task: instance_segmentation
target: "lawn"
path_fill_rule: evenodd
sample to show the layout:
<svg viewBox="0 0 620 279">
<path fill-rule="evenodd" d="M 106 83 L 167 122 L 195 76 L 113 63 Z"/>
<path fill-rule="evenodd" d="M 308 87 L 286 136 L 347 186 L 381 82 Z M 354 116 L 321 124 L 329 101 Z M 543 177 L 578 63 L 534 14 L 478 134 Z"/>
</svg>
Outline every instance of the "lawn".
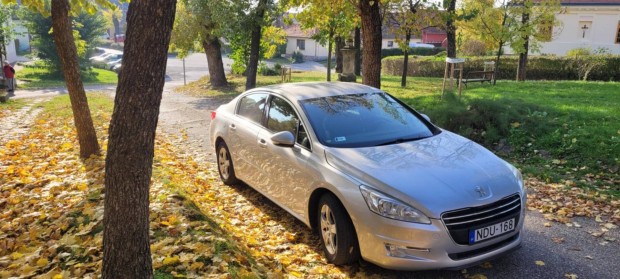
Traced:
<svg viewBox="0 0 620 279">
<path fill-rule="evenodd" d="M 569 186 L 576 185 L 620 197 L 620 176 L 618 172 L 620 156 L 620 83 L 605 82 L 555 81 L 539 81 L 519 82 L 500 80 L 496 86 L 472 84 L 464 90 L 461 99 L 450 91 L 441 99 L 442 78 L 409 78 L 407 88 L 400 87 L 400 76 L 382 76 L 382 89 L 399 98 L 419 111 L 430 116 L 434 123 L 446 129 L 460 134 L 476 141 L 520 167 L 525 174 L 540 178 L 548 182 L 562 182 Z M 179 91 L 201 96 L 231 96 L 243 91 L 245 79 L 241 77 L 229 77 L 231 86 L 222 90 L 210 90 L 206 79 L 181 87 Z M 292 82 L 325 80 L 324 73 L 314 72 L 292 74 Z M 280 76 L 270 77 L 258 76 L 258 86 L 280 83 Z"/>
<path fill-rule="evenodd" d="M 31 89 L 57 87 L 64 87 L 65 83 L 64 78 L 60 75 L 51 73 L 50 69 L 40 64 L 36 64 L 34 65 L 25 65 L 15 74 L 18 81 L 17 87 L 21 89 Z M 82 80 L 85 85 L 116 84 L 117 82 L 117 75 L 115 72 L 97 68 L 93 68 L 91 74 L 82 76 Z"/>
</svg>

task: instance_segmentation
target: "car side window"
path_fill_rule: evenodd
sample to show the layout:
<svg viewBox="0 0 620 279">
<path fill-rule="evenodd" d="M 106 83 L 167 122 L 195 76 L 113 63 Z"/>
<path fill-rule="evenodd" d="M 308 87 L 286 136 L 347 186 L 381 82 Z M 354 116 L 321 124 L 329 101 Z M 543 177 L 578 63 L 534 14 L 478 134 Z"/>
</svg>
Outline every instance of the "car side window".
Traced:
<svg viewBox="0 0 620 279">
<path fill-rule="evenodd" d="M 259 93 L 255 94 L 251 94 L 242 98 L 239 102 L 237 110 L 237 114 L 252 121 L 260 124 L 262 119 L 267 98 L 269 94 L 263 93 Z"/>
<path fill-rule="evenodd" d="M 288 131 L 292 133 L 296 138 L 296 142 L 309 149 L 310 147 L 309 140 L 305 129 L 293 107 L 285 100 L 279 97 L 273 97 L 270 102 L 270 105 L 267 122 L 267 128 L 275 133 L 275 132 Z"/>
</svg>

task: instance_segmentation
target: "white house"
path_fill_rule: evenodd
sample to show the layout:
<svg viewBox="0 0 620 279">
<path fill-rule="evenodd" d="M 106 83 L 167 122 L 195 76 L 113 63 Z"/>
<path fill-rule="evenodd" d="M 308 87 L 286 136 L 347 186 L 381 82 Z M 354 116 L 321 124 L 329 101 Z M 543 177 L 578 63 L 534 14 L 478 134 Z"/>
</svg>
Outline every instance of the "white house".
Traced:
<svg viewBox="0 0 620 279">
<path fill-rule="evenodd" d="M 293 52 L 298 51 L 302 53 L 305 59 L 314 60 L 326 59 L 328 55 L 328 51 L 327 47 L 320 44 L 318 42 L 311 38 L 314 33 L 314 30 L 302 30 L 298 23 L 294 23 L 284 27 L 284 31 L 286 32 L 287 36 L 286 55 L 289 56 L 293 54 Z"/>
<path fill-rule="evenodd" d="M 540 53 L 547 54 L 565 55 L 568 51 L 572 49 L 585 47 L 594 50 L 602 48 L 613 54 L 620 54 L 620 0 L 563 0 L 561 3 L 561 11 L 556 15 L 556 19 L 560 22 L 559 26 L 554 26 L 550 36 L 550 41 L 542 43 Z"/>
</svg>

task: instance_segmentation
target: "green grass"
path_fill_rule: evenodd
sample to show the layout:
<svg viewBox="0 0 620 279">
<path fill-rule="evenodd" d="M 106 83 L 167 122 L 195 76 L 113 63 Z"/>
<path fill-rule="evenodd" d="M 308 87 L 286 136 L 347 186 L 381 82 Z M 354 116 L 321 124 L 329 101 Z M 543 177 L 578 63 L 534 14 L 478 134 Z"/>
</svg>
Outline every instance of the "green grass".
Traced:
<svg viewBox="0 0 620 279">
<path fill-rule="evenodd" d="M 551 182 L 570 180 L 582 187 L 591 188 L 620 197 L 619 175 L 620 143 L 620 83 L 609 82 L 541 81 L 519 82 L 500 80 L 496 86 L 475 84 L 463 89 L 461 99 L 452 90 L 441 97 L 442 79 L 409 77 L 407 87 L 400 87 L 400 76 L 382 76 L 382 89 L 431 117 L 432 121 L 441 127 L 469 138 L 492 150 L 502 157 L 519 166 L 526 174 L 535 176 Z M 223 90 L 210 90 L 206 84 L 208 80 L 201 80 L 178 90 L 201 96 L 233 96 L 243 91 L 245 79 L 241 77 L 231 77 L 232 86 Z M 292 82 L 325 80 L 325 72 L 305 72 L 292 74 Z M 258 76 L 258 86 L 280 83 L 280 77 Z"/>
<path fill-rule="evenodd" d="M 61 75 L 55 74 L 48 68 L 40 64 L 33 65 L 26 65 L 15 74 L 18 81 L 17 88 L 26 89 L 49 88 L 54 87 L 64 87 L 65 83 L 64 79 Z M 92 73 L 81 77 L 84 85 L 117 84 L 117 75 L 115 72 L 103 69 L 93 68 Z"/>
</svg>

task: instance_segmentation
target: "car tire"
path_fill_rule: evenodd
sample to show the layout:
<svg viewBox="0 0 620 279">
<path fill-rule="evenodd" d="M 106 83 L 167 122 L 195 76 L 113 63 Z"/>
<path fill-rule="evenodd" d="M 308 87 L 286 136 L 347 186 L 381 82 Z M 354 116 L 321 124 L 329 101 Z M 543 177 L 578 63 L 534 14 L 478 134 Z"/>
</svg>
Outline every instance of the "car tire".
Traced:
<svg viewBox="0 0 620 279">
<path fill-rule="evenodd" d="M 344 207 L 334 195 L 330 194 L 325 194 L 320 198 L 318 206 L 318 223 L 319 236 L 323 245 L 324 253 L 329 262 L 338 265 L 343 265 L 352 263 L 358 261 L 360 257 L 358 242 L 354 226 Z"/>
<path fill-rule="evenodd" d="M 237 184 L 239 181 L 235 175 L 233 164 L 230 154 L 229 150 L 226 144 L 223 141 L 218 144 L 216 149 L 217 155 L 217 162 L 218 170 L 220 177 L 224 184 L 230 185 Z"/>
</svg>

